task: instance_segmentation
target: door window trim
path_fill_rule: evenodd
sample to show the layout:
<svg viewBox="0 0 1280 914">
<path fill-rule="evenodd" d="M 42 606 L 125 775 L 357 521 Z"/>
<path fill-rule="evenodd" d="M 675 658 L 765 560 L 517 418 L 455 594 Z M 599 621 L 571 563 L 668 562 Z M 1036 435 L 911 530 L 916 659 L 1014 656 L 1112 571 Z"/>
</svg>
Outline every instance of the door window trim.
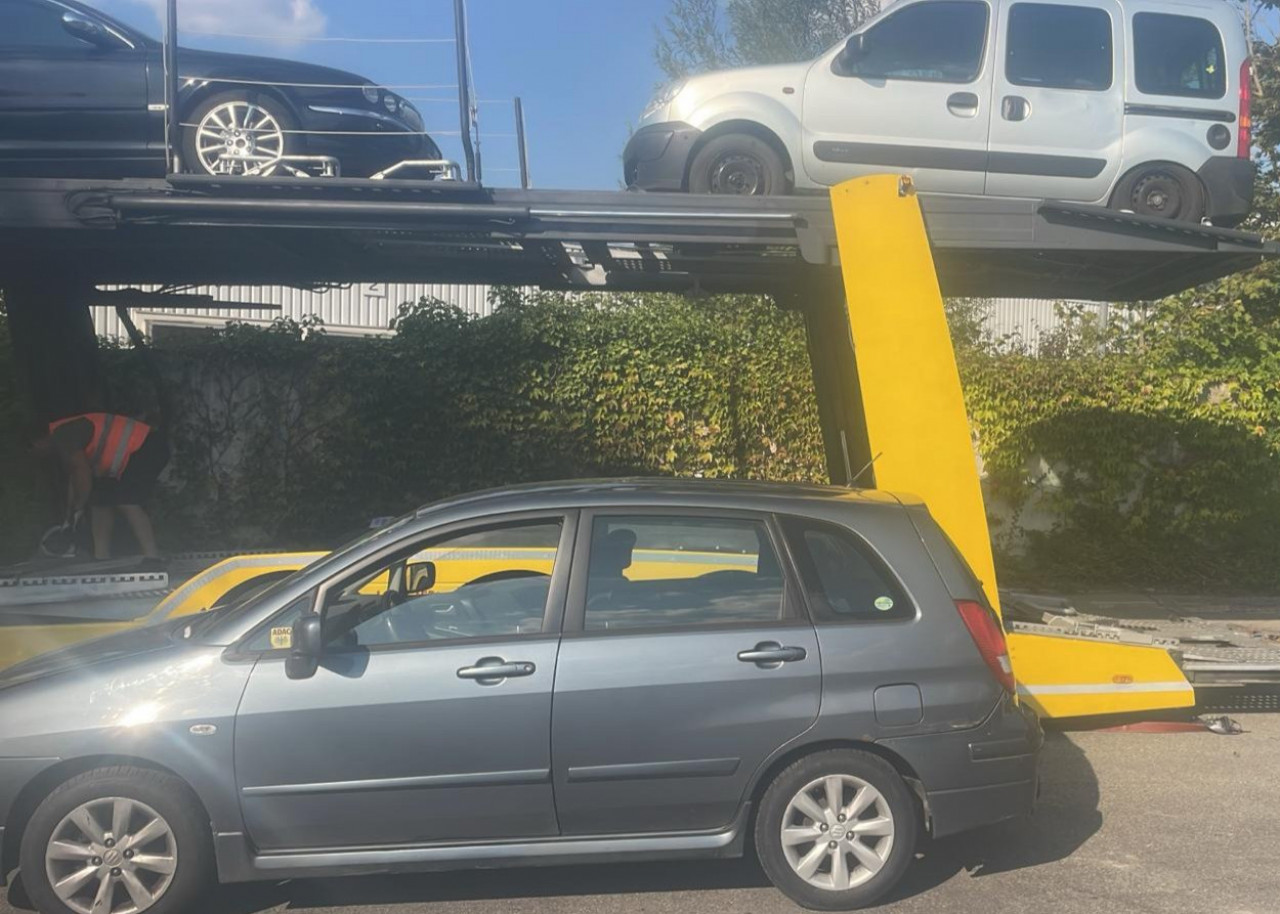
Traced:
<svg viewBox="0 0 1280 914">
<path fill-rule="evenodd" d="M 920 0 L 920 2 L 907 4 L 895 9 L 885 10 L 888 14 L 851 33 L 849 37 L 860 34 L 867 35 L 884 23 L 913 8 L 935 5 L 940 2 L 963 2 L 983 5 L 986 9 L 982 49 L 974 76 L 967 80 L 934 79 L 908 76 L 882 76 L 845 72 L 840 68 L 839 63 L 847 38 L 839 44 L 829 66 L 830 72 L 841 79 L 860 79 L 868 81 L 907 82 L 941 85 L 971 85 L 982 80 L 987 69 L 988 58 L 993 44 L 992 23 L 994 19 L 994 3 L 989 0 Z"/>
<path fill-rule="evenodd" d="M 677 505 L 661 506 L 606 505 L 584 508 L 579 516 L 562 631 L 564 638 L 612 638 L 630 636 L 722 631 L 783 629 L 810 624 L 799 580 L 772 512 Z M 596 517 L 638 517 L 642 516 L 692 518 L 758 523 L 764 526 L 783 576 L 782 611 L 777 619 L 757 622 L 743 621 L 645 626 L 615 629 L 585 629 L 585 621 L 592 534 Z"/>
<path fill-rule="evenodd" d="M 325 602 L 332 591 L 343 588 L 367 573 L 400 556 L 408 557 L 442 539 L 462 533 L 509 525 L 531 525 L 540 521 L 560 523 L 561 527 L 541 629 L 534 631 L 497 635 L 393 643 L 349 648 L 326 648 L 324 655 L 335 654 L 370 653 L 475 644 L 503 643 L 515 639 L 526 640 L 557 637 L 564 619 L 573 552 L 581 512 L 576 509 L 517 512 L 468 518 L 402 536 L 383 548 L 350 564 L 280 608 L 243 636 L 223 654 L 230 660 L 258 658 L 265 660 L 287 658 L 289 649 L 249 650 L 243 647 L 287 612 L 301 599 L 310 599 L 310 613 L 322 615 Z"/>
</svg>

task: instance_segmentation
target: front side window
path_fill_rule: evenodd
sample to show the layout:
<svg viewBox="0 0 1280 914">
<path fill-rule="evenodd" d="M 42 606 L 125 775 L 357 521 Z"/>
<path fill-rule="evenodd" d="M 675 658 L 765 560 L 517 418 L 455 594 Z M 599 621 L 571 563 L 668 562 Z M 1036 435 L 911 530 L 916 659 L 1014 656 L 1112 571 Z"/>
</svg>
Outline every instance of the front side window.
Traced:
<svg viewBox="0 0 1280 914">
<path fill-rule="evenodd" d="M 1099 91 L 1111 88 L 1113 77 L 1112 22 L 1106 11 L 1095 8 L 1051 4 L 1017 3 L 1009 11 L 1006 74 L 1009 83 L 1022 86 Z"/>
<path fill-rule="evenodd" d="M 560 520 L 490 526 L 447 536 L 369 568 L 328 593 L 323 610 L 323 630 L 326 649 L 336 650 L 472 638 L 534 634 L 542 632 L 551 578 L 559 548 L 562 524 Z"/>
<path fill-rule="evenodd" d="M 939 0 L 910 6 L 891 15 L 864 33 L 861 55 L 840 64 L 841 74 L 872 79 L 894 79 L 962 83 L 970 82 L 977 77 L 981 69 L 988 28 L 988 5 L 970 0 Z"/>
<path fill-rule="evenodd" d="M 1222 98 L 1226 93 L 1226 71 L 1224 50 L 1220 33 L 1212 23 L 1200 18 L 1156 13 L 1138 13 L 1133 18 L 1135 80 L 1138 90 L 1144 94 L 1209 98 Z"/>
<path fill-rule="evenodd" d="M 789 544 L 796 561 L 816 621 L 881 621 L 913 618 L 915 610 L 903 588 L 868 546 L 847 529 L 833 524 L 789 517 L 782 522 Z"/>
<path fill-rule="evenodd" d="M 776 622 L 784 616 L 783 573 L 767 527 L 760 521 L 689 516 L 637 516 L 597 516 L 592 527 L 584 627 L 590 631 Z"/>
<path fill-rule="evenodd" d="M 66 10 L 47 3 L 30 0 L 0 0 L 0 45 L 12 47 L 88 49 L 90 45 L 72 36 L 63 26 L 62 17 Z"/>
</svg>

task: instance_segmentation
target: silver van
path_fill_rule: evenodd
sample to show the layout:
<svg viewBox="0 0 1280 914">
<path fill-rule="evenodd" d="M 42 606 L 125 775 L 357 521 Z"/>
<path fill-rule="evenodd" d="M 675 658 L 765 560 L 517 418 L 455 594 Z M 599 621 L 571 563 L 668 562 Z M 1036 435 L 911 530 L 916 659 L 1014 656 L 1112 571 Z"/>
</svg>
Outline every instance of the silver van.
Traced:
<svg viewBox="0 0 1280 914">
<path fill-rule="evenodd" d="M 812 62 L 711 72 L 669 86 L 651 102 L 624 153 L 625 179 L 633 189 L 771 195 L 818 189 L 861 174 L 888 171 L 911 173 L 921 191 L 1045 198 L 1104 205 L 1145 215 L 1229 225 L 1240 222 L 1252 204 L 1254 170 L 1250 158 L 1250 67 L 1242 24 L 1226 0 L 900 0 Z"/>
<path fill-rule="evenodd" d="M 478 494 L 432 505 L 328 556 L 239 605 L 109 637 L 18 664 L 0 676 L 0 875 L 18 866 L 28 895 L 42 914 L 187 914 L 207 884 L 312 876 L 600 861 L 733 857 L 752 847 L 775 885 L 804 906 L 832 910 L 866 905 L 886 893 L 912 864 L 921 832 L 945 836 L 1030 812 L 1036 794 L 1041 729 L 1018 700 L 1003 631 L 981 588 L 922 504 L 908 498 L 839 488 L 659 480 L 536 485 Z"/>
</svg>

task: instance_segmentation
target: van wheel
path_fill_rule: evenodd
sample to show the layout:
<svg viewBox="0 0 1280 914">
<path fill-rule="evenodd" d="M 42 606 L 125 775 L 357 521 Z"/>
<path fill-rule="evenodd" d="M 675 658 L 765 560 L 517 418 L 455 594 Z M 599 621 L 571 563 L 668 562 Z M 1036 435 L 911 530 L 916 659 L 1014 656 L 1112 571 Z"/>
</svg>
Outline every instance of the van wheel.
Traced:
<svg viewBox="0 0 1280 914">
<path fill-rule="evenodd" d="M 913 857 L 920 823 L 909 789 L 897 772 L 883 759 L 863 751 L 839 749 L 819 752 L 801 759 L 781 772 L 764 793 L 755 827 L 755 845 L 763 869 L 775 886 L 791 899 L 806 908 L 835 911 L 856 909 L 874 903 L 900 880 Z"/>
<path fill-rule="evenodd" d="M 163 772 L 127 766 L 97 769 L 75 777 L 58 787 L 36 809 L 24 833 L 20 849 L 20 873 L 30 899 L 42 914 L 181 914 L 193 910 L 200 895 L 213 878 L 213 857 L 209 822 L 199 814 L 199 802 L 182 780 Z"/>
<path fill-rule="evenodd" d="M 1163 163 L 1139 167 L 1130 173 L 1119 183 L 1112 200 L 1112 209 L 1129 210 L 1139 215 L 1164 218 L 1187 222 L 1201 222 L 1205 213 L 1205 194 L 1199 179 L 1187 169 L 1177 165 Z"/>
<path fill-rule="evenodd" d="M 688 184 L 691 193 L 702 193 L 744 195 L 765 195 L 786 193 L 789 188 L 784 160 L 773 146 L 761 138 L 747 134 L 728 134 L 712 139 L 696 154 L 690 167 Z"/>
</svg>

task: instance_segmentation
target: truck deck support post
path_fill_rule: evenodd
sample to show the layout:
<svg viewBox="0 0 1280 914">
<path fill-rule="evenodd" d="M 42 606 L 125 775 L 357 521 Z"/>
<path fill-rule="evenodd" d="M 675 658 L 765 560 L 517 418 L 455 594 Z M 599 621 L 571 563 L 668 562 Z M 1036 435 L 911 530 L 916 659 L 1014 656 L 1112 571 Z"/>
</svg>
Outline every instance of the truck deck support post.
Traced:
<svg viewBox="0 0 1280 914">
<path fill-rule="evenodd" d="M 178 107 L 178 95 L 179 77 L 177 55 L 178 41 L 177 37 L 178 23 L 177 0 L 167 0 L 164 43 L 165 129 L 166 151 L 167 155 L 166 166 L 173 175 L 182 171 L 181 153 L 181 126 Z"/>
</svg>

